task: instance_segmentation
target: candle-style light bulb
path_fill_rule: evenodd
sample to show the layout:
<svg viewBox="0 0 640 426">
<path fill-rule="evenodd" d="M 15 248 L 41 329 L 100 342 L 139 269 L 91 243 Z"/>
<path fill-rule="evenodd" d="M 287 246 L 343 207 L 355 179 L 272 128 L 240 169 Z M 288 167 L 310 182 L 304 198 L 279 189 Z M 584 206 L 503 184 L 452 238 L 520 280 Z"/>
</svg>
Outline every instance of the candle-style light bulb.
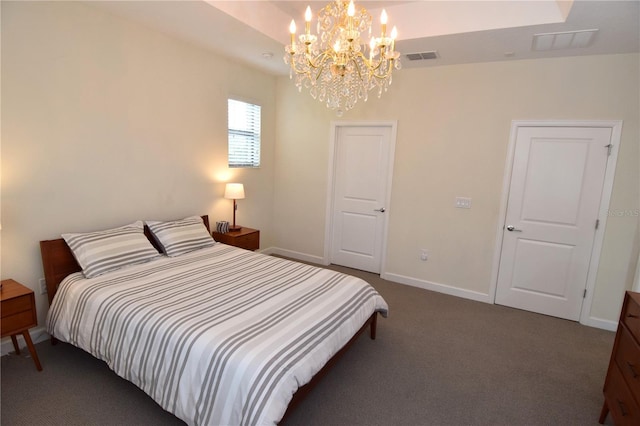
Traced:
<svg viewBox="0 0 640 426">
<path fill-rule="evenodd" d="M 309 35 L 310 33 L 310 25 L 312 18 L 312 14 L 310 6 L 307 6 L 305 13 L 305 29 L 306 35 Z"/>
<path fill-rule="evenodd" d="M 353 1 L 354 0 L 350 0 L 347 10 L 347 13 L 349 17 L 353 17 L 355 14 L 355 7 Z"/>
<path fill-rule="evenodd" d="M 380 21 L 382 25 L 382 37 L 385 37 L 386 31 L 387 21 L 388 19 L 386 11 L 384 8 L 381 14 Z"/>
<path fill-rule="evenodd" d="M 353 18 L 355 14 L 355 7 L 353 1 L 354 0 L 350 0 L 347 10 L 348 20 L 348 27 L 349 31 L 353 30 Z"/>
<path fill-rule="evenodd" d="M 373 36 L 370 41 L 369 47 L 370 47 L 369 57 L 369 61 L 371 62 L 373 58 L 373 55 L 376 44 L 375 38 Z"/>
<path fill-rule="evenodd" d="M 335 52 L 338 53 L 340 52 L 340 42 L 341 41 L 337 40 L 334 45 L 333 47 Z"/>
<path fill-rule="evenodd" d="M 395 41 L 398 35 L 396 26 L 395 25 L 392 29 L 390 37 L 391 37 L 391 52 L 393 52 L 395 47 Z"/>
<path fill-rule="evenodd" d="M 289 29 L 291 37 L 291 47 L 293 51 L 295 48 L 295 41 L 296 27 L 295 22 L 293 19 L 290 24 Z"/>
<path fill-rule="evenodd" d="M 381 19 L 380 17 L 381 24 L 386 25 L 387 23 L 388 17 L 385 9 L 383 9 L 381 15 Z"/>
</svg>

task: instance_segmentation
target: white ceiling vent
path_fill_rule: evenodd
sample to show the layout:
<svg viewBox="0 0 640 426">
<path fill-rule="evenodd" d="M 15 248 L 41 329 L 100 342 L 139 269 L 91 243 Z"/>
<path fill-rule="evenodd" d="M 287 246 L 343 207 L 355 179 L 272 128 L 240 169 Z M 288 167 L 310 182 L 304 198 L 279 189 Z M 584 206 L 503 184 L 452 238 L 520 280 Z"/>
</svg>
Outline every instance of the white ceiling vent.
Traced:
<svg viewBox="0 0 640 426">
<path fill-rule="evenodd" d="M 590 30 L 570 31 L 566 32 L 546 33 L 535 34 L 533 37 L 532 50 L 537 51 L 543 51 L 563 49 L 579 48 L 588 47 L 592 42 L 596 33 L 600 30 L 597 29 L 588 29 Z"/>
<path fill-rule="evenodd" d="M 427 51 L 429 52 L 414 53 L 410 53 L 406 54 L 406 57 L 411 61 L 427 60 L 436 59 L 439 57 L 437 51 Z"/>
</svg>

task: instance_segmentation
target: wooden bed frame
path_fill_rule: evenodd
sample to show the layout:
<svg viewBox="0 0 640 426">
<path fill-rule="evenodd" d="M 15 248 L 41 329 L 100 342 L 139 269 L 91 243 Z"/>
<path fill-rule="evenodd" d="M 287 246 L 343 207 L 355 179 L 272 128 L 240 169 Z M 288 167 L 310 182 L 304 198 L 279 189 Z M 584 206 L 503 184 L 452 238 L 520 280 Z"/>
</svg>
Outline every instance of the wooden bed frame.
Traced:
<svg viewBox="0 0 640 426">
<path fill-rule="evenodd" d="M 61 282 L 65 277 L 73 273 L 81 271 L 80 267 L 64 239 L 60 239 L 40 241 L 40 246 L 49 304 L 50 305 Z M 285 420 L 295 408 L 330 369 L 366 329 L 370 327 L 370 338 L 375 341 L 377 325 L 377 312 L 374 312 L 354 335 L 325 365 L 308 383 L 300 387 L 293 396 L 283 417 L 281 423 Z M 160 252 L 161 248 L 145 224 L 143 231 L 153 246 Z M 210 228 L 208 215 L 202 216 L 204 224 L 210 233 Z M 51 336 L 52 345 L 56 343 L 55 337 Z"/>
</svg>

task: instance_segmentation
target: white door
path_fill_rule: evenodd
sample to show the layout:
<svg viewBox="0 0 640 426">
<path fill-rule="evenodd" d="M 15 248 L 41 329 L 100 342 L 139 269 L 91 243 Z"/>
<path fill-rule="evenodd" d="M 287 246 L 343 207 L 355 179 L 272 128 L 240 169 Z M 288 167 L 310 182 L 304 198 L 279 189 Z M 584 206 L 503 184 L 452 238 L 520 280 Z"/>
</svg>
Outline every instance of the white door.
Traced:
<svg viewBox="0 0 640 426">
<path fill-rule="evenodd" d="M 520 127 L 517 132 L 497 285 L 495 303 L 572 320 L 579 320 L 586 285 L 603 187 L 612 132 L 612 128 L 566 127 Z"/>
<path fill-rule="evenodd" d="M 331 229 L 330 262 L 336 264 L 376 273 L 380 273 L 387 214 L 388 185 L 392 160 L 392 126 L 338 126 L 336 130 L 334 147 L 332 216 Z"/>
</svg>

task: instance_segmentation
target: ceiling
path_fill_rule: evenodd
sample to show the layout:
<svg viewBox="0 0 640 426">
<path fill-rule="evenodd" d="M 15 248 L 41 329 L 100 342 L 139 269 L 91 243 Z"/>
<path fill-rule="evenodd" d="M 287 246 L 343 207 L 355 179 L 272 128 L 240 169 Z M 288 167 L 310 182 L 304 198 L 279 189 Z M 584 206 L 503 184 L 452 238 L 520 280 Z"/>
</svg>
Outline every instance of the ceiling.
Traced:
<svg viewBox="0 0 640 426">
<path fill-rule="evenodd" d="M 583 55 L 640 52 L 640 0 L 616 1 L 575 0 L 571 1 L 539 0 L 515 0 L 375 1 L 358 1 L 355 6 L 366 8 L 374 18 L 373 33 L 379 32 L 378 17 L 383 7 L 389 15 L 389 26 L 397 26 L 399 34 L 395 49 L 403 54 L 401 58 L 403 68 L 425 67 L 467 63 Z M 275 74 L 288 74 L 288 67 L 283 63 L 284 47 L 289 38 L 288 26 L 291 19 L 295 19 L 299 29 L 303 26 L 304 11 L 309 4 L 314 12 L 330 1 L 252 1 L 180 0 L 169 1 L 139 0 L 135 1 L 92 1 L 87 3 L 168 34 Z M 533 40 L 535 34 L 577 31 L 597 30 L 586 46 L 535 50 Z M 436 51 L 437 59 L 410 61 L 405 54 Z"/>
</svg>

